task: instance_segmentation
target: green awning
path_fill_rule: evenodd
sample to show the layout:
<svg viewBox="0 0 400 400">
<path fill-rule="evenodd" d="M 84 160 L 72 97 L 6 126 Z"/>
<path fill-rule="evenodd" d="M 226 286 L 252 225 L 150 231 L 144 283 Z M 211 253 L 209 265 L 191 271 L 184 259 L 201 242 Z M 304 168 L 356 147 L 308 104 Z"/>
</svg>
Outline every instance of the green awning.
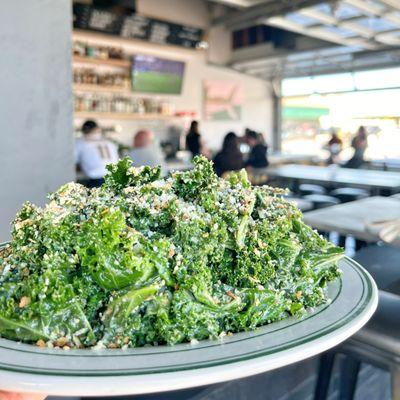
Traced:
<svg viewBox="0 0 400 400">
<path fill-rule="evenodd" d="M 282 119 L 292 120 L 313 121 L 318 120 L 322 116 L 329 114 L 329 108 L 317 107 L 305 107 L 287 106 L 282 107 Z"/>
</svg>

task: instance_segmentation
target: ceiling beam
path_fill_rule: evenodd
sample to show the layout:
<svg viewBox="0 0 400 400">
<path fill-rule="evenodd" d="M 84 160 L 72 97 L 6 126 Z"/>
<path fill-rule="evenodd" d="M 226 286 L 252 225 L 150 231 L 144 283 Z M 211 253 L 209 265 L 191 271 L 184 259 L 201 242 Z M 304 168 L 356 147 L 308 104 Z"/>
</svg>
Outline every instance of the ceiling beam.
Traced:
<svg viewBox="0 0 400 400">
<path fill-rule="evenodd" d="M 397 15 L 392 13 L 388 13 L 383 16 L 387 21 L 391 22 L 396 25 L 400 26 L 400 16 Z"/>
<path fill-rule="evenodd" d="M 361 20 L 365 20 L 368 16 L 364 14 L 363 15 L 355 16 L 347 18 L 340 19 L 336 19 L 336 22 L 331 24 L 326 23 L 321 19 L 320 21 L 316 16 L 312 17 L 321 22 L 314 24 L 306 26 L 309 28 L 322 27 L 326 25 L 338 26 L 339 27 L 344 23 L 350 22 L 354 22 L 355 23 Z M 384 19 L 396 25 L 400 25 L 400 16 L 393 14 L 391 10 L 390 12 L 385 12 L 378 18 Z M 328 14 L 322 13 L 326 15 Z M 299 11 L 302 12 L 303 10 Z"/>
<path fill-rule="evenodd" d="M 375 37 L 375 40 L 385 44 L 387 45 L 396 46 L 400 46 L 400 28 L 396 30 L 386 31 L 378 33 Z"/>
<path fill-rule="evenodd" d="M 275 64 L 265 64 L 264 68 L 260 65 L 254 67 L 249 64 L 243 65 L 235 64 L 236 69 L 240 68 L 241 72 L 252 75 L 261 77 L 265 79 L 273 79 L 283 77 L 294 77 L 345 72 L 350 72 L 370 69 L 385 68 L 392 67 L 398 65 L 400 60 L 400 48 L 387 50 L 354 52 L 348 60 L 326 57 L 315 52 L 313 58 L 314 62 L 313 65 L 306 66 L 292 62 L 286 59 L 275 60 Z M 319 64 L 318 60 L 324 61 L 324 64 Z"/>
<path fill-rule="evenodd" d="M 233 59 L 229 65 L 233 68 L 252 68 L 263 69 L 269 64 L 279 62 L 291 63 L 299 61 L 307 61 L 316 57 L 324 58 L 331 57 L 343 57 L 344 55 L 348 56 L 352 53 L 361 52 L 362 49 L 354 47 L 349 48 L 349 47 L 332 45 L 329 47 L 321 47 L 305 50 L 282 50 L 269 55 L 259 55 L 256 57 L 249 59 L 243 59 L 237 60 Z"/>
<path fill-rule="evenodd" d="M 253 25 L 263 19 L 271 17 L 283 15 L 304 8 L 323 3 L 330 3 L 336 0 L 270 0 L 240 11 L 227 12 L 226 15 L 218 17 L 212 21 L 213 26 L 222 24 L 231 29 L 239 29 Z"/>
<path fill-rule="evenodd" d="M 359 35 L 368 39 L 373 38 L 373 37 L 376 33 L 376 32 L 355 22 L 349 21 L 344 21 L 346 22 L 339 23 L 338 26 L 346 29 L 356 33 Z"/>
<path fill-rule="evenodd" d="M 229 6 L 237 8 L 247 8 L 266 1 L 267 0 L 209 0 L 215 3 L 223 4 Z"/>
<path fill-rule="evenodd" d="M 291 0 L 290 11 L 296 9 L 301 14 L 315 19 L 322 24 L 318 26 L 305 26 L 283 18 L 281 15 L 288 12 L 287 0 L 279 1 L 273 0 L 267 4 L 261 4 L 241 12 L 233 15 L 224 17 L 223 23 L 230 25 L 246 21 L 248 25 L 256 23 L 262 23 L 301 34 L 341 45 L 360 46 L 361 48 L 370 50 L 377 49 L 378 45 L 373 39 L 375 34 L 373 30 L 363 26 L 350 19 L 342 22 L 333 16 L 320 11 L 311 9 L 311 6 L 321 2 L 316 0 Z M 343 0 L 347 3 L 356 6 L 364 12 L 372 13 L 371 12 L 377 13 L 383 9 L 362 0 Z M 323 24 L 333 26 L 342 27 L 350 31 L 355 33 L 355 36 L 345 38 L 341 34 L 327 31 Z M 261 18 L 262 15 L 271 15 L 267 18 Z M 257 18 L 257 21 L 250 22 L 252 18 Z M 309 1 L 313 1 L 313 4 L 304 4 Z M 276 15 L 272 14 L 279 13 Z"/>
<path fill-rule="evenodd" d="M 380 16 L 382 12 L 382 6 L 376 3 L 365 2 L 364 0 L 343 0 L 344 2 L 345 3 L 354 7 L 363 12 L 365 12 L 376 16 Z"/>
<path fill-rule="evenodd" d="M 320 11 L 311 9 L 304 9 L 299 11 L 299 14 L 304 15 L 319 21 L 319 24 L 313 25 L 308 25 L 308 29 L 321 28 L 327 25 L 345 29 L 352 32 L 356 35 L 369 39 L 387 44 L 394 44 L 398 45 L 399 41 L 398 37 L 393 37 L 393 35 L 388 35 L 385 33 L 390 33 L 394 29 L 378 33 L 375 31 L 357 23 L 358 20 L 367 18 L 366 15 L 348 18 L 340 20 L 332 16 Z M 390 12 L 386 12 L 381 15 L 381 18 L 400 26 L 400 17 L 397 15 Z M 379 0 L 388 2 L 395 1 L 400 1 L 398 0 Z M 397 4 L 400 10 L 400 3 Z"/>
<path fill-rule="evenodd" d="M 331 25 L 335 25 L 338 23 L 338 19 L 333 16 L 317 10 L 309 8 L 305 8 L 298 11 L 298 13 L 302 15 L 316 20 L 324 24 Z"/>
<path fill-rule="evenodd" d="M 326 31 L 322 25 L 321 28 L 311 28 L 289 21 L 282 17 L 273 17 L 262 21 L 266 24 L 295 32 L 304 35 L 309 36 L 328 41 L 334 43 L 347 46 L 357 46 L 366 49 L 372 50 L 377 48 L 377 45 L 367 40 L 357 37 L 345 38 L 338 34 L 331 32 Z"/>
<path fill-rule="evenodd" d="M 400 12 L 400 4 L 398 0 L 378 0 L 385 5 L 390 7 L 395 10 L 399 10 Z"/>
</svg>

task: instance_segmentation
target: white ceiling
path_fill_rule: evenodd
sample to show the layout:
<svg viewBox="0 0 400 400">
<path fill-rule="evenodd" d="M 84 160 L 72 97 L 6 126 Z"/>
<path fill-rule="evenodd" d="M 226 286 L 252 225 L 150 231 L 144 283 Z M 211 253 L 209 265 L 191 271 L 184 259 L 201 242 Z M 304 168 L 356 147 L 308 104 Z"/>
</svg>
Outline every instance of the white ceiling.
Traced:
<svg viewBox="0 0 400 400">
<path fill-rule="evenodd" d="M 329 42 L 335 46 L 329 48 L 312 52 L 290 54 L 274 60 L 267 56 L 253 61 L 247 60 L 234 63 L 233 68 L 262 77 L 269 78 L 279 75 L 290 75 L 314 73 L 320 70 L 345 70 L 393 64 L 400 64 L 400 6 L 400 0 L 333 0 L 319 1 L 293 0 L 289 3 L 285 0 L 270 0 L 266 1 L 248 0 L 213 0 L 220 2 L 230 3 L 231 6 L 242 7 L 241 9 L 228 13 L 225 18 L 220 18 L 218 22 L 223 23 L 231 29 L 241 28 L 246 25 L 265 24 Z M 279 13 L 280 4 L 283 12 Z"/>
<path fill-rule="evenodd" d="M 375 50 L 387 46 L 400 46 L 400 0 L 342 0 L 331 4 L 323 3 L 281 16 L 265 18 L 263 22 L 268 25 L 275 26 L 342 45 L 355 46 L 368 50 Z"/>
</svg>

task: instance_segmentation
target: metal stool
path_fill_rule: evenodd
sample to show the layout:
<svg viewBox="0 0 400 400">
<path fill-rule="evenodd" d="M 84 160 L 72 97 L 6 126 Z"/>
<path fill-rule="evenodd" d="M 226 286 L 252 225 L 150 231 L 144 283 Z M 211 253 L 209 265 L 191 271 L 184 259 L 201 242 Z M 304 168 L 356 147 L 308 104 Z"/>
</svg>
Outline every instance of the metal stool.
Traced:
<svg viewBox="0 0 400 400">
<path fill-rule="evenodd" d="M 344 203 L 358 200 L 364 198 L 369 197 L 370 193 L 366 190 L 358 188 L 344 187 L 333 190 L 329 193 L 330 195 L 335 197 L 335 198 L 339 199 L 340 203 Z M 346 235 L 340 235 L 338 245 L 345 248 L 346 239 Z M 360 249 L 365 244 L 360 241 L 356 241 L 356 250 Z"/>
<path fill-rule="evenodd" d="M 303 199 L 310 201 L 313 203 L 313 207 L 314 209 L 318 209 L 327 207 L 339 204 L 340 202 L 337 198 L 330 196 L 319 194 L 312 194 L 304 196 L 303 195 Z"/>
<path fill-rule="evenodd" d="M 291 203 L 295 204 L 302 212 L 305 212 L 311 210 L 313 207 L 313 203 L 310 201 L 303 198 L 292 197 L 288 196 L 290 197 L 286 197 L 286 200 Z"/>
<path fill-rule="evenodd" d="M 323 186 L 312 184 L 303 184 L 299 185 L 299 191 L 302 196 L 306 195 L 315 194 L 322 194 L 320 195 L 326 194 L 326 190 Z"/>
<path fill-rule="evenodd" d="M 395 294 L 400 295 L 400 270 L 399 266 L 400 254 L 400 248 L 391 246 L 386 244 L 371 244 L 357 252 L 353 258 L 360 264 L 370 273 L 377 285 L 378 289 Z"/>
<path fill-rule="evenodd" d="M 339 188 L 332 191 L 329 194 L 339 199 L 341 203 L 344 203 L 353 201 L 368 197 L 369 197 L 369 192 L 365 190 L 357 188 L 345 187 L 341 188 Z"/>
<path fill-rule="evenodd" d="M 400 400 L 400 296 L 386 292 L 380 290 L 378 308 L 375 314 L 365 327 L 344 343 L 331 351 L 323 354 L 320 360 L 320 366 L 317 384 L 315 392 L 314 400 L 326 400 L 327 396 L 332 369 L 336 354 L 340 353 L 347 356 L 341 365 L 340 372 L 340 400 L 352 400 L 356 389 L 358 374 L 361 362 L 365 362 L 390 371 L 391 377 L 392 400 Z"/>
</svg>

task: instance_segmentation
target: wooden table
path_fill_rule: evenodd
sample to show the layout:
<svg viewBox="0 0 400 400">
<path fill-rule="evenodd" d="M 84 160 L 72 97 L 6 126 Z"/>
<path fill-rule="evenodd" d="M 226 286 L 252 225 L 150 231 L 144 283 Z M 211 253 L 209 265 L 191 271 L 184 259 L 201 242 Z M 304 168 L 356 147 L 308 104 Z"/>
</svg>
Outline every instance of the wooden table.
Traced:
<svg viewBox="0 0 400 400">
<path fill-rule="evenodd" d="M 400 202 L 398 199 L 389 197 L 379 197 L 377 196 L 325 208 L 304 213 L 304 218 L 305 222 L 314 228 L 323 232 L 335 231 L 342 235 L 351 235 L 358 239 L 370 242 L 375 242 L 379 240 L 376 230 L 368 230 L 368 225 L 373 222 L 390 220 L 400 218 Z"/>
<path fill-rule="evenodd" d="M 349 186 L 369 189 L 378 194 L 381 189 L 385 189 L 393 193 L 400 191 L 400 172 L 378 171 L 358 169 L 341 168 L 336 166 L 323 167 L 319 166 L 309 166 L 292 164 L 277 167 L 267 168 L 265 172 L 269 177 L 281 178 L 297 182 L 312 182 L 334 187 L 341 186 Z"/>
<path fill-rule="evenodd" d="M 268 154 L 268 160 L 270 166 L 275 166 L 294 163 L 301 164 L 310 164 L 317 163 L 323 161 L 323 160 L 320 156 L 303 154 L 291 154 L 276 152 L 274 153 Z"/>
</svg>

